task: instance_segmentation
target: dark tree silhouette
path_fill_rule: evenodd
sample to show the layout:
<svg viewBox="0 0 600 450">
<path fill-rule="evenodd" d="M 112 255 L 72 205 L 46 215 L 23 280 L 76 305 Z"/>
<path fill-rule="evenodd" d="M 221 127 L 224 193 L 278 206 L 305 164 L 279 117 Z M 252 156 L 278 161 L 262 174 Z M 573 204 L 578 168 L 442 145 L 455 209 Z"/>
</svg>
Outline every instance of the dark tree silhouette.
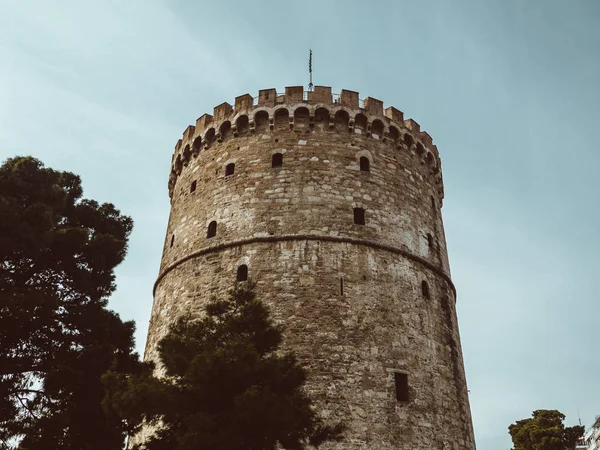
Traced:
<svg viewBox="0 0 600 450">
<path fill-rule="evenodd" d="M 113 268 L 124 259 L 133 221 L 119 213 L 112 204 L 102 204 L 82 198 L 81 178 L 71 173 L 55 171 L 45 167 L 39 160 L 29 157 L 14 157 L 0 165 L 0 448 L 6 449 L 21 444 L 18 448 L 30 450 L 46 449 L 101 450 L 122 448 L 125 435 L 120 419 L 107 414 L 102 407 L 104 392 L 101 377 L 109 368 L 117 372 L 134 370 L 139 363 L 133 351 L 134 323 L 121 321 L 118 315 L 106 308 L 108 297 L 115 289 Z"/>
<path fill-rule="evenodd" d="M 160 341 L 158 348 L 162 378 L 152 377 L 152 366 L 148 365 L 145 373 L 134 378 L 112 373 L 104 377 L 109 390 L 106 405 L 124 418 L 134 433 L 145 424 L 155 425 L 157 432 L 144 446 L 137 445 L 135 449 L 162 450 L 189 450 L 201 448 L 205 450 L 272 450 L 279 448 L 298 450 L 340 438 L 343 426 L 326 426 L 317 415 L 302 388 L 307 374 L 291 353 L 281 353 L 282 329 L 271 322 L 268 310 L 256 297 L 251 284 L 239 283 L 230 293 L 227 299 L 222 301 L 213 300 L 206 306 L 206 315 L 200 318 L 183 317 L 172 326 L 167 336 Z"/>
</svg>

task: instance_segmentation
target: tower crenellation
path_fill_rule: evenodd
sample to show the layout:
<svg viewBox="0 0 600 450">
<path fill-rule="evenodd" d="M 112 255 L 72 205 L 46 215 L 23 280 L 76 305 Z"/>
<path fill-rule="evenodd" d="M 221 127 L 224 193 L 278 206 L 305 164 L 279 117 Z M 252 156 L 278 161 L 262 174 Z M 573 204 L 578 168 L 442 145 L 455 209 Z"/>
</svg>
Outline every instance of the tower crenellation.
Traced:
<svg viewBox="0 0 600 450">
<path fill-rule="evenodd" d="M 188 126 L 177 143 L 175 149 L 169 185 L 170 194 L 181 168 L 188 162 L 190 157 L 198 154 L 201 148 L 207 149 L 215 141 L 222 142 L 224 133 L 236 138 L 248 132 L 256 133 L 255 115 L 261 112 L 268 113 L 268 122 L 272 131 L 275 111 L 283 108 L 288 110 L 290 130 L 295 128 L 296 111 L 308 110 L 309 129 L 315 126 L 315 112 L 320 109 L 325 109 L 329 114 L 329 124 L 325 129 L 334 130 L 336 126 L 336 114 L 340 111 L 346 111 L 348 115 L 348 133 L 363 133 L 367 136 L 387 142 L 390 146 L 416 154 L 422 164 L 426 164 L 438 187 L 437 195 L 440 202 L 443 202 L 443 184 L 441 174 L 441 163 L 437 149 L 428 133 L 420 130 L 419 124 L 412 119 L 404 119 L 403 112 L 393 107 L 384 108 L 383 101 L 369 97 L 360 101 L 358 91 L 342 90 L 338 96 L 333 94 L 330 86 L 315 86 L 314 91 L 305 91 L 302 86 L 285 87 L 285 94 L 278 94 L 275 88 L 260 90 L 257 98 L 247 94 L 236 97 L 233 108 L 227 101 L 215 107 L 212 115 L 204 114 L 198 118 L 195 125 Z M 359 125 L 355 123 L 359 115 Z"/>
<path fill-rule="evenodd" d="M 344 442 L 322 447 L 328 449 L 434 449 L 471 450 L 475 448 L 456 312 L 456 291 L 452 282 L 441 213 L 443 189 L 440 155 L 430 135 L 396 109 L 371 96 L 361 100 L 358 92 L 345 89 L 334 95 L 330 86 L 317 86 L 307 93 L 302 86 L 290 86 L 282 94 L 273 89 L 261 89 L 256 97 L 246 94 L 236 97 L 233 105 L 224 102 L 186 128 L 175 147 L 169 177 L 170 214 L 159 275 L 154 286 L 154 301 L 144 358 L 155 361 L 158 341 L 167 333 L 169 325 L 184 313 L 201 314 L 209 298 L 224 296 L 233 283 L 254 279 L 258 295 L 269 307 L 275 321 L 284 325 L 284 346 L 293 351 L 309 370 L 307 389 L 324 418 L 344 421 L 349 428 Z"/>
</svg>

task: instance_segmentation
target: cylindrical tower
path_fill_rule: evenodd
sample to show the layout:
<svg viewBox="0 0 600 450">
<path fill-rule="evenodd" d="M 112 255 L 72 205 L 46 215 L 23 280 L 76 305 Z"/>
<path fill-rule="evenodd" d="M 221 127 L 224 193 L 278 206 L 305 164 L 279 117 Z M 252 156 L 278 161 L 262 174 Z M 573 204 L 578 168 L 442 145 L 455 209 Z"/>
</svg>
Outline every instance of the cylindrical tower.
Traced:
<svg viewBox="0 0 600 450">
<path fill-rule="evenodd" d="M 430 136 L 412 119 L 404 120 L 402 112 L 370 97 L 361 101 L 357 92 L 345 90 L 335 96 L 329 87 L 318 86 L 310 93 L 299 87 L 286 87 L 284 95 L 273 89 L 261 90 L 257 99 L 248 94 L 236 98 L 234 107 L 227 103 L 215 107 L 213 116 L 205 114 L 187 128 L 175 148 L 169 181 L 171 211 L 160 271 L 154 290 L 154 301 L 146 349 L 146 359 L 156 359 L 156 344 L 180 314 L 201 311 L 211 296 L 223 296 L 235 281 L 249 277 L 257 283 L 257 295 L 268 304 L 276 322 L 285 324 L 284 342 L 310 370 L 307 388 L 323 416 L 334 422 L 342 419 L 348 427 L 344 442 L 326 446 L 330 449 L 475 449 L 455 307 L 456 294 L 450 276 L 441 212 L 443 189 L 439 156 Z"/>
</svg>

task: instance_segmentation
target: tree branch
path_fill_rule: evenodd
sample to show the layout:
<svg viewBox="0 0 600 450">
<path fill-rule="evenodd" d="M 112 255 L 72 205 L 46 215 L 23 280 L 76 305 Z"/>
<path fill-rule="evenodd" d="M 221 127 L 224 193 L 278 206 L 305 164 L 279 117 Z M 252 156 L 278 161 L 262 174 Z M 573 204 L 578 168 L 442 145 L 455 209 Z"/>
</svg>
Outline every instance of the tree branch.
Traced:
<svg viewBox="0 0 600 450">
<path fill-rule="evenodd" d="M 41 395 L 47 399 L 52 404 L 55 400 L 50 396 L 48 394 L 41 390 L 31 389 L 15 389 L 17 390 L 9 391 L 9 395 L 13 395 L 17 396 L 20 400 L 19 393 L 30 394 L 36 394 Z"/>
<path fill-rule="evenodd" d="M 31 409 L 27 403 L 28 402 L 24 402 L 24 399 L 18 396 L 16 396 L 19 401 L 21 404 L 34 419 L 38 419 L 38 418 Z"/>
</svg>

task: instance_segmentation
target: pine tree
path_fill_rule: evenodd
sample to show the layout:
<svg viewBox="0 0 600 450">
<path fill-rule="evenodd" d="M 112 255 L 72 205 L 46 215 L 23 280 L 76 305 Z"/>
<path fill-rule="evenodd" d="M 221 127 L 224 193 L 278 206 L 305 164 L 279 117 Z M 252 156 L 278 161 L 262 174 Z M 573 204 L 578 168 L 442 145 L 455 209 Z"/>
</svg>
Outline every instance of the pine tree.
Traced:
<svg viewBox="0 0 600 450">
<path fill-rule="evenodd" d="M 145 423 L 156 427 L 156 434 L 143 445 L 137 445 L 134 449 L 163 450 L 221 449 L 236 450 L 273 450 L 280 447 L 292 450 L 303 449 L 310 445 L 317 446 L 326 441 L 340 439 L 343 427 L 325 425 L 317 415 L 303 389 L 307 374 L 292 354 L 281 352 L 282 329 L 271 321 L 267 307 L 257 299 L 252 286 L 241 284 L 232 289 L 226 300 L 212 300 L 206 307 L 206 314 L 200 318 L 185 316 L 178 320 L 158 345 L 159 365 L 162 375 L 159 379 L 152 375 L 152 366 L 148 365 L 144 374 L 135 377 L 113 374 L 104 377 L 110 392 L 106 402 L 107 407 L 114 410 L 126 420 L 133 432 L 139 431 Z"/>
<path fill-rule="evenodd" d="M 136 370 L 140 363 L 133 349 L 134 323 L 121 321 L 118 315 L 106 308 L 108 296 L 115 290 L 114 269 L 125 257 L 128 237 L 132 229 L 132 219 L 123 215 L 111 204 L 102 204 L 82 198 L 81 179 L 74 174 L 45 168 L 39 160 L 29 157 L 16 157 L 7 160 L 0 169 L 0 448 L 40 449 L 99 450 L 122 449 L 125 435 L 121 420 L 106 413 L 102 407 L 104 390 L 100 377 L 110 369 L 119 373 Z"/>
</svg>

